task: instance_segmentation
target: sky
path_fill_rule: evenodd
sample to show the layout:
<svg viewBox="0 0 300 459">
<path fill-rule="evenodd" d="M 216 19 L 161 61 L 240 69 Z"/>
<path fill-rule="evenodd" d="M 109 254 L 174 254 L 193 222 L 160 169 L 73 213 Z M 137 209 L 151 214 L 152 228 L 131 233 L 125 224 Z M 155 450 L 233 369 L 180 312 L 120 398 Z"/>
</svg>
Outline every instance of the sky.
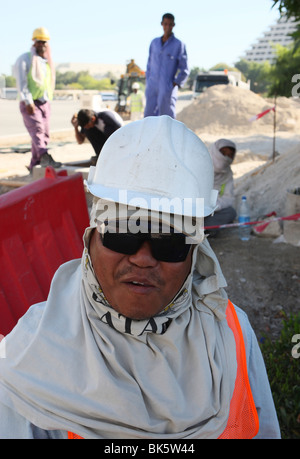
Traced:
<svg viewBox="0 0 300 459">
<path fill-rule="evenodd" d="M 127 62 L 132 58 L 145 71 L 150 41 L 154 38 L 162 35 L 161 18 L 164 13 L 171 12 L 175 17 L 174 35 L 185 43 L 187 51 L 190 68 L 199 67 L 207 70 L 218 63 L 223 62 L 232 66 L 243 54 L 279 17 L 278 8 L 272 8 L 273 0 L 154 0 L 148 2 L 141 0 L 88 0 L 86 4 L 83 0 L 55 0 L 40 2 L 33 0 L 15 0 L 11 3 L 7 1 L 2 3 L 0 19 L 0 74 L 10 75 L 12 66 L 20 54 L 30 50 L 32 33 L 35 28 L 43 26 L 49 29 L 53 59 L 56 64 L 72 62 L 81 63 L 124 64 L 124 71 Z"/>
</svg>

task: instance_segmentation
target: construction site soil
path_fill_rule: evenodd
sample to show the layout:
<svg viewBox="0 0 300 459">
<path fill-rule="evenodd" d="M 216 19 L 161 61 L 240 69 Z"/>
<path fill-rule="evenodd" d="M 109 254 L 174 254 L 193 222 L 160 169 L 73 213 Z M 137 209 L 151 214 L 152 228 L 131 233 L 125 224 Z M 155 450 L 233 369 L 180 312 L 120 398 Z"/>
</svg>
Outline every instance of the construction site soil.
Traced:
<svg viewBox="0 0 300 459">
<path fill-rule="evenodd" d="M 236 142 L 238 150 L 233 166 L 237 202 L 243 194 L 247 195 L 251 205 L 251 216 L 253 220 L 274 210 L 278 216 L 286 215 L 285 204 L 287 190 L 292 187 L 300 186 L 300 103 L 287 99 L 280 101 L 283 110 L 278 110 L 278 122 L 281 129 L 276 135 L 276 149 L 279 153 L 276 159 L 272 159 L 273 124 L 272 119 L 263 118 L 263 124 L 257 125 L 257 133 L 253 125 L 249 129 L 249 121 L 245 117 L 249 118 L 271 104 L 261 99 L 253 93 L 234 91 L 230 88 L 211 88 L 210 95 L 211 105 L 209 105 L 209 89 L 202 98 L 193 102 L 179 113 L 178 118 L 194 130 L 208 146 L 220 137 L 226 137 Z M 252 233 L 249 241 L 240 241 L 237 227 L 220 229 L 215 237 L 208 239 L 218 258 L 228 285 L 227 289 L 228 297 L 248 314 L 251 323 L 259 340 L 266 335 L 274 339 L 279 338 L 283 316 L 300 311 L 300 244 L 287 243 L 283 236 L 283 221 L 277 225 L 279 232 L 271 237 L 261 237 Z M 25 164 L 29 163 L 30 153 L 0 152 L 0 176 L 1 182 L 0 193 L 12 192 L 13 188 L 4 184 L 2 180 L 30 182 L 31 178 L 26 172 Z M 51 153 L 57 161 L 73 161 L 77 159 L 89 159 L 93 154 L 90 144 L 79 145 L 75 144 L 72 131 L 70 136 L 59 140 L 60 144 L 52 145 Z M 240 115 L 237 107 L 247 105 L 251 98 L 254 108 L 250 113 Z M 217 99 L 219 106 L 213 119 L 210 114 Z M 221 113 L 220 104 L 222 99 L 228 110 Z M 230 104 L 235 106 L 235 110 L 230 111 Z M 202 110 L 201 103 L 206 107 Z M 208 114 L 205 119 L 204 112 Z"/>
<path fill-rule="evenodd" d="M 259 340 L 267 336 L 276 339 L 280 336 L 283 318 L 300 310 L 300 249 L 285 243 L 274 243 L 273 239 L 251 236 L 249 241 L 241 241 L 238 237 L 238 232 L 236 228 L 220 230 L 220 234 L 210 241 L 211 245 L 217 256 L 228 285 L 227 290 L 228 296 L 233 303 L 237 305 L 246 312 Z"/>
</svg>

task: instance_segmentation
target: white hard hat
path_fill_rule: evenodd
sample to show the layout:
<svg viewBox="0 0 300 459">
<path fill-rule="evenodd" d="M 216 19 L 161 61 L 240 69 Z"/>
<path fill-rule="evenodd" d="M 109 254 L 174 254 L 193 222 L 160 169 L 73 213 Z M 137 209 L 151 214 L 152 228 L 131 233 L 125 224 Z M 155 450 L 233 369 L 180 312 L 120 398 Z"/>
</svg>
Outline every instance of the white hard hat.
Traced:
<svg viewBox="0 0 300 459">
<path fill-rule="evenodd" d="M 132 86 L 132 89 L 139 89 L 140 87 L 139 83 L 135 82 L 134 82 Z"/>
<path fill-rule="evenodd" d="M 182 123 L 164 115 L 156 117 L 147 117 L 139 121 L 130 123 L 114 132 L 105 143 L 95 167 L 91 167 L 86 185 L 88 189 L 94 196 L 117 203 L 128 205 L 139 205 L 142 201 L 142 207 L 154 212 L 163 211 L 160 206 L 163 199 L 172 200 L 177 199 L 182 203 L 187 199 L 188 205 L 181 205 L 179 211 L 174 210 L 174 214 L 202 218 L 213 213 L 216 207 L 217 191 L 213 190 L 214 174 L 211 157 L 206 147 L 199 137 Z M 199 209 L 195 204 L 198 197 L 204 203 L 200 216 Z"/>
</svg>

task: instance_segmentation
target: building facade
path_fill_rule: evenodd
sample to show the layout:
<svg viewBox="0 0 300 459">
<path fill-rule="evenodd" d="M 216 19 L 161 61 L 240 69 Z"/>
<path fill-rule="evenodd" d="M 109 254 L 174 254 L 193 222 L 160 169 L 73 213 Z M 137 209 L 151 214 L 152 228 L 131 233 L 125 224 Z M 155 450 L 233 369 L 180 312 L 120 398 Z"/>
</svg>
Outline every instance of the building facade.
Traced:
<svg viewBox="0 0 300 459">
<path fill-rule="evenodd" d="M 269 27 L 269 30 L 263 33 L 262 37 L 258 38 L 256 42 L 249 48 L 242 57 L 244 59 L 260 63 L 267 61 L 273 64 L 276 57 L 276 53 L 274 45 L 279 44 L 283 46 L 287 46 L 293 42 L 293 38 L 289 35 L 295 31 L 298 23 L 291 19 L 287 20 L 285 17 L 281 17 L 275 24 Z"/>
</svg>

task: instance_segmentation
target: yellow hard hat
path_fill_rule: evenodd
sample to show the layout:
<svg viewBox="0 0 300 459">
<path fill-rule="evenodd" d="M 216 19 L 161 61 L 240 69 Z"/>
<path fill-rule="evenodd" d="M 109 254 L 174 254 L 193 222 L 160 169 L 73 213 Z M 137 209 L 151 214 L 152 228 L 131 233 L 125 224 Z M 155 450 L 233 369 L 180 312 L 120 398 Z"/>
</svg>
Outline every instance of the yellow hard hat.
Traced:
<svg viewBox="0 0 300 459">
<path fill-rule="evenodd" d="M 50 36 L 48 30 L 45 28 L 43 27 L 39 27 L 41 28 L 36 28 L 33 33 L 32 40 L 37 40 L 46 41 L 50 40 Z"/>
</svg>

